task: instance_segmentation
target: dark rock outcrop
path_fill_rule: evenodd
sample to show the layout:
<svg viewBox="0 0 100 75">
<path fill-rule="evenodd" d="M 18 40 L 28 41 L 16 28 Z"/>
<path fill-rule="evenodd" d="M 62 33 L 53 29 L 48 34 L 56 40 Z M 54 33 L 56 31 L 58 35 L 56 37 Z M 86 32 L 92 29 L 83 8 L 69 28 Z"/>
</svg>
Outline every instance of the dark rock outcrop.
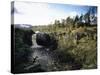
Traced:
<svg viewBox="0 0 100 75">
<path fill-rule="evenodd" d="M 15 73 L 25 72 L 24 71 L 24 69 L 23 69 L 25 65 L 27 65 L 30 61 L 29 57 L 30 58 L 31 57 L 32 49 L 31 50 L 32 42 L 32 34 L 34 34 L 34 30 L 33 32 L 31 28 L 25 28 L 17 27 L 13 25 L 12 24 L 13 28 L 12 26 L 13 30 L 12 32 L 14 33 L 14 37 L 13 35 L 14 39 L 14 44 L 13 42 L 14 45 L 14 49 L 12 50 L 14 50 L 12 55 L 14 56 L 12 56 L 13 58 L 14 63 L 13 61 L 14 67 L 14 69 L 13 69 Z"/>
<path fill-rule="evenodd" d="M 37 33 L 36 36 L 36 41 L 38 45 L 42 45 L 43 46 L 54 50 L 55 48 L 56 50 L 58 43 L 57 45 L 57 41 L 55 37 L 53 36 L 48 35 L 50 34 L 44 33 Z"/>
</svg>

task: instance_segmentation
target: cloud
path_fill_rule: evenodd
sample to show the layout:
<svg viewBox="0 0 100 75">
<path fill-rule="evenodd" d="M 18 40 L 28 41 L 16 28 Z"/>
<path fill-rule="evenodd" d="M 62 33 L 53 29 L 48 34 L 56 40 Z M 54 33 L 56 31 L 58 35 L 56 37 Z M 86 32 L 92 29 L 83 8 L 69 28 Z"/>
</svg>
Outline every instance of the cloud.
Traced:
<svg viewBox="0 0 100 75">
<path fill-rule="evenodd" d="M 72 11 L 74 12 L 70 12 L 69 16 L 72 18 L 76 16 L 77 15 L 78 15 L 76 11 Z"/>
<path fill-rule="evenodd" d="M 15 12 L 14 19 L 15 20 L 14 23 L 17 24 L 25 24 L 40 25 L 46 25 L 52 23 L 50 22 L 54 22 L 55 19 L 59 19 L 60 21 L 61 18 L 65 18 L 69 15 L 68 14 L 64 12 L 51 7 L 49 4 L 43 3 L 34 3 L 20 2 L 15 2 L 15 7 L 18 11 L 19 12 L 23 14 L 16 14 Z M 72 15 L 75 13 L 70 14 Z"/>
<path fill-rule="evenodd" d="M 17 8 L 19 12 L 24 13 L 22 14 L 16 14 L 16 12 L 14 16 L 15 20 L 15 25 L 16 23 L 19 24 L 17 23 L 22 24 L 35 24 L 33 25 L 40 24 L 46 24 L 48 21 L 48 12 L 49 10 L 47 4 L 33 3 L 27 3 L 23 2 L 25 3 L 19 2 L 15 2 L 15 7 Z"/>
</svg>

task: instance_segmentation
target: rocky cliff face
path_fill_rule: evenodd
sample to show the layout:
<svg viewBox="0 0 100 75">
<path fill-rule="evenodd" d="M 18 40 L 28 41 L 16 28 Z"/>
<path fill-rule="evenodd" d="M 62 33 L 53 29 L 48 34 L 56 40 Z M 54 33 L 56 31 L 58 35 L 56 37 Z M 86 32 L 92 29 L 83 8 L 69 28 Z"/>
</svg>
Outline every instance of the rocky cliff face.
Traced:
<svg viewBox="0 0 100 75">
<path fill-rule="evenodd" d="M 21 65 L 27 63 L 30 61 L 29 58 L 31 54 L 32 50 L 31 48 L 32 44 L 32 34 L 34 33 L 30 28 L 26 28 L 16 27 L 13 26 L 13 31 L 12 31 L 14 34 L 13 39 L 14 37 L 13 41 L 14 39 L 13 45 L 14 43 L 13 47 L 14 46 L 13 52 L 14 62 L 14 68 L 15 66 L 14 71 L 16 72 L 25 71 L 23 69 L 24 65 Z"/>
</svg>

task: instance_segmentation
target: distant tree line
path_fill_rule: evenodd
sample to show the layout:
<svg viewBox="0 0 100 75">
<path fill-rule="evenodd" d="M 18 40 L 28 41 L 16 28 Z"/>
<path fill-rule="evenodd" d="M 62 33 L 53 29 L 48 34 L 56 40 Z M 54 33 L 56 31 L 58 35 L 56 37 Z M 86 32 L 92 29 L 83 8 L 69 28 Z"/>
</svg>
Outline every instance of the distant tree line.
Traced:
<svg viewBox="0 0 100 75">
<path fill-rule="evenodd" d="M 92 7 L 94 6 L 90 7 L 88 11 L 84 14 L 79 15 L 81 16 L 77 15 L 75 17 L 71 18 L 70 16 L 65 19 L 60 20 L 62 21 L 58 20 L 55 20 L 54 24 L 53 25 L 60 27 L 67 27 L 71 26 L 74 27 L 87 26 L 92 26 L 97 25 L 97 7 Z"/>
</svg>

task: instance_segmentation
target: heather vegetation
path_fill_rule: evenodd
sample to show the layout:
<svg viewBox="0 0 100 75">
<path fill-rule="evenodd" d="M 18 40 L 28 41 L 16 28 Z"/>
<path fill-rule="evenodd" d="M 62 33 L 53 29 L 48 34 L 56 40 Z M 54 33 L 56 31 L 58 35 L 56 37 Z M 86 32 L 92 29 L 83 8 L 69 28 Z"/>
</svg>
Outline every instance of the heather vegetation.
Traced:
<svg viewBox="0 0 100 75">
<path fill-rule="evenodd" d="M 54 36 L 58 41 L 58 46 L 56 50 L 54 52 L 58 53 L 59 55 L 59 51 L 61 54 L 60 56 L 58 55 L 58 60 L 63 59 L 64 62 L 59 62 L 61 63 L 57 65 L 58 62 L 56 62 L 56 67 L 55 71 L 56 70 L 60 70 L 57 66 L 60 66 L 61 70 L 80 69 L 92 69 L 97 68 L 97 16 L 94 15 L 96 14 L 92 14 L 90 13 L 94 11 L 95 10 L 90 9 L 86 14 L 79 16 L 77 15 L 73 18 L 70 17 L 70 16 L 65 19 L 57 20 L 52 24 L 41 26 L 34 26 L 33 29 L 35 31 L 45 32 L 49 34 L 50 36 Z M 63 66 L 61 65 L 62 63 L 63 65 Z"/>
</svg>

